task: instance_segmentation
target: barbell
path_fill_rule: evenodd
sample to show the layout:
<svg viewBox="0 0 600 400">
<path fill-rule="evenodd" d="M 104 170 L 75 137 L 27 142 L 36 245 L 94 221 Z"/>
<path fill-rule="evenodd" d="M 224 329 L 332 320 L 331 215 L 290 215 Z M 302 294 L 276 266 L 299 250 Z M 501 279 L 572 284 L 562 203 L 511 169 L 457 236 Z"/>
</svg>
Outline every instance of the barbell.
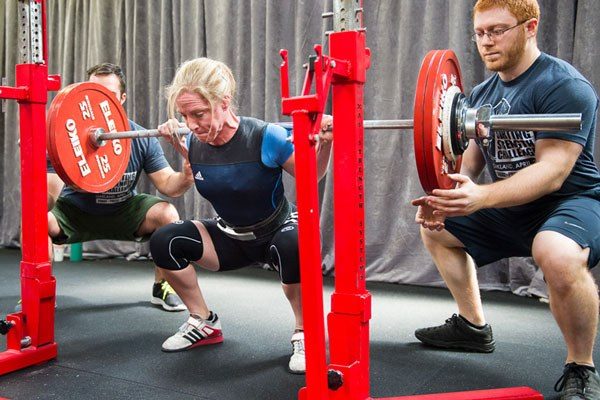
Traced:
<svg viewBox="0 0 600 400">
<path fill-rule="evenodd" d="M 417 83 L 412 120 L 364 120 L 364 128 L 369 130 L 386 129 L 413 129 L 415 158 L 419 177 L 423 189 L 428 193 L 437 188 L 452 188 L 454 184 L 447 174 L 459 172 L 462 156 L 470 140 L 477 137 L 477 125 L 481 124 L 495 131 L 525 130 L 530 131 L 572 131 L 581 129 L 581 114 L 542 114 L 492 115 L 491 106 L 470 108 L 463 93 L 460 68 L 455 53 L 450 50 L 433 50 L 426 55 L 420 69 Z M 96 193 L 107 191 L 118 183 L 126 170 L 131 150 L 129 139 L 144 138 L 160 136 L 158 130 L 129 130 L 129 123 L 125 111 L 112 92 L 101 85 L 89 82 L 71 84 L 59 92 L 51 104 L 48 114 L 47 144 L 49 157 L 57 173 L 65 183 L 81 191 Z M 189 128 L 181 128 L 176 131 L 181 135 L 190 134 Z M 278 122 L 283 128 L 292 129 L 292 123 Z"/>
</svg>

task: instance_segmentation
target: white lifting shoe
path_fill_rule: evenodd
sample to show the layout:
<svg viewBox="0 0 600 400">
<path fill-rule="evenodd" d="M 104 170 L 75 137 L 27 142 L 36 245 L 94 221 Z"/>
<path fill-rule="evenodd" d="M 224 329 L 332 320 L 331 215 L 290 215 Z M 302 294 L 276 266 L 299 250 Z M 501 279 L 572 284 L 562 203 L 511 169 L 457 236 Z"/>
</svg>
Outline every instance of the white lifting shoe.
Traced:
<svg viewBox="0 0 600 400">
<path fill-rule="evenodd" d="M 300 331 L 293 334 L 291 341 L 293 351 L 289 363 L 289 372 L 296 374 L 304 374 L 306 370 L 305 347 L 304 332 Z"/>
<path fill-rule="evenodd" d="M 211 312 L 207 320 L 200 319 L 190 316 L 186 322 L 179 328 L 178 332 L 167 339 L 162 345 L 162 351 L 167 352 L 175 352 L 187 350 L 198 346 L 214 344 L 223 342 L 223 336 L 220 321 L 217 315 Z"/>
</svg>

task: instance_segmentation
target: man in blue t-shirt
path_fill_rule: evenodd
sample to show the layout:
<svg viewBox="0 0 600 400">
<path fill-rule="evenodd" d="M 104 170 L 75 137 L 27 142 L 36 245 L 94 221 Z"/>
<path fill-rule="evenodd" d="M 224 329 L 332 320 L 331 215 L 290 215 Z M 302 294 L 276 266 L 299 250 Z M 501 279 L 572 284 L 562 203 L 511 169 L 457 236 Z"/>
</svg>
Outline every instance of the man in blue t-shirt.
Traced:
<svg viewBox="0 0 600 400">
<path fill-rule="evenodd" d="M 480 123 L 477 140 L 472 140 L 464 155 L 460 174 L 449 175 L 457 184 L 453 190 L 434 190 L 432 194 L 413 201 L 418 207 L 416 222 L 422 225 L 421 232 L 424 243 L 457 303 L 458 311 L 442 325 L 415 331 L 416 337 L 427 345 L 481 352 L 492 352 L 496 348 L 491 328 L 485 321 L 475 269 L 500 259 L 513 256 L 532 256 L 544 273 L 552 312 L 563 334 L 567 349 L 566 364 L 555 389 L 562 392 L 562 398 L 600 399 L 600 379 L 595 370 L 592 356 L 598 321 L 598 290 L 589 270 L 600 261 L 600 175 L 593 158 L 598 97 L 590 83 L 568 63 L 540 52 L 536 40 L 539 17 L 539 7 L 536 0 L 479 0 L 474 7 L 474 39 L 485 66 L 495 74 L 474 89 L 469 100 L 472 107 L 491 105 L 496 114 L 582 113 L 582 129 L 576 133 L 515 131 L 505 132 L 489 132 Z M 475 184 L 485 166 L 494 181 L 489 184 Z"/>
<path fill-rule="evenodd" d="M 130 160 L 122 179 L 115 187 L 108 191 L 99 194 L 79 192 L 68 186 L 64 187 L 48 214 L 49 234 L 53 242 L 57 244 L 82 242 L 99 239 L 104 239 L 138 241 L 147 240 L 154 231 L 162 226 L 179 220 L 178 212 L 172 204 L 156 196 L 136 193 L 135 187 L 139 179 L 141 171 L 145 171 L 150 180 L 161 193 L 171 197 L 181 196 L 193 183 L 193 178 L 189 164 L 185 163 L 182 172 L 175 172 L 168 163 L 157 138 L 142 138 L 132 140 Z M 120 66 L 104 62 L 87 70 L 89 81 L 101 84 L 110 90 L 123 105 L 126 98 L 125 78 Z M 184 311 L 186 307 L 164 278 L 161 270 L 155 267 L 155 280 L 150 301 L 168 311 Z M 56 182 L 57 177 L 50 165 L 48 177 L 48 182 Z M 144 129 L 130 120 L 131 130 Z M 49 191 L 48 205 L 54 203 L 52 195 Z M 57 187 L 54 183 L 50 188 Z"/>
</svg>

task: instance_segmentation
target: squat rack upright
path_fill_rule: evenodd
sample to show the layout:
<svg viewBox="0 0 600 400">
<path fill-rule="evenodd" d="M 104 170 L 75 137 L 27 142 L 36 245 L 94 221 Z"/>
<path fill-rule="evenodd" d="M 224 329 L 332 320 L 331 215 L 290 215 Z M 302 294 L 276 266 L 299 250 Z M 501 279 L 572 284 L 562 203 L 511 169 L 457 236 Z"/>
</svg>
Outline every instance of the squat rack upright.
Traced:
<svg viewBox="0 0 600 400">
<path fill-rule="evenodd" d="M 20 144 L 22 259 L 20 264 L 22 311 L 8 315 L 6 320 L 0 321 L 0 332 L 7 335 L 7 349 L 0 354 L 0 375 L 54 359 L 57 355 L 57 345 L 54 340 L 55 300 L 56 284 L 48 254 L 47 198 L 46 163 L 46 105 L 49 91 L 57 91 L 61 86 L 60 75 L 48 75 L 47 54 L 45 0 L 18 0 L 19 48 L 19 62 L 16 66 L 15 87 L 0 86 L 0 98 L 17 100 L 19 107 L 20 127 L 19 132 Z"/>
</svg>

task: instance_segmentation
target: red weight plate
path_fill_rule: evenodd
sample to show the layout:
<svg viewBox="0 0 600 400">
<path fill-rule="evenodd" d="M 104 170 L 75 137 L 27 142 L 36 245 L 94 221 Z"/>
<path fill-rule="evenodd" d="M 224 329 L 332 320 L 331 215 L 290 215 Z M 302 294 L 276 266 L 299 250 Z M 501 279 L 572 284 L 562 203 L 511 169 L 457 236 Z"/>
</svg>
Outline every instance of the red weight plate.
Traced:
<svg viewBox="0 0 600 400">
<path fill-rule="evenodd" d="M 426 55 L 422 62 L 418 77 L 417 84 L 415 91 L 415 98 L 413 110 L 413 128 L 415 160 L 420 181 L 422 186 L 426 192 L 430 191 L 431 184 L 427 170 L 427 165 L 425 157 L 424 142 L 424 120 L 425 100 L 427 80 L 428 73 L 431 69 L 431 65 L 436 51 L 429 51 Z"/>
<path fill-rule="evenodd" d="M 104 192 L 114 187 L 121 179 L 128 165 L 131 152 L 130 143 L 128 139 L 108 140 L 102 147 L 97 147 L 91 135 L 95 129 L 101 128 L 108 132 L 125 131 L 130 129 L 126 113 L 122 106 L 113 93 L 101 85 L 89 82 L 71 84 L 59 92 L 53 101 L 48 112 L 47 125 L 47 140 L 48 154 L 57 173 L 65 183 L 80 191 L 95 193 Z"/>
<path fill-rule="evenodd" d="M 446 189 L 454 187 L 454 182 L 447 177 L 448 173 L 460 172 L 461 156 L 454 162 L 445 158 L 442 146 L 441 127 L 441 102 L 445 92 L 451 85 L 456 85 L 462 91 L 462 81 L 459 63 L 454 52 L 450 50 L 435 50 L 428 53 L 420 69 L 414 108 L 415 119 L 414 128 L 415 156 L 420 179 L 423 189 L 428 193 L 437 188 L 442 188 Z"/>
<path fill-rule="evenodd" d="M 436 188 L 454 188 L 454 182 L 446 176 L 449 173 L 459 172 L 460 168 L 461 157 L 457 157 L 456 163 L 445 158 L 442 146 L 441 129 L 441 102 L 445 91 L 451 85 L 455 85 L 462 91 L 460 68 L 455 54 L 450 50 L 437 50 L 434 54 L 427 77 L 425 100 L 423 113 L 424 117 L 423 146 L 425 163 L 430 185 L 428 192 Z"/>
</svg>

